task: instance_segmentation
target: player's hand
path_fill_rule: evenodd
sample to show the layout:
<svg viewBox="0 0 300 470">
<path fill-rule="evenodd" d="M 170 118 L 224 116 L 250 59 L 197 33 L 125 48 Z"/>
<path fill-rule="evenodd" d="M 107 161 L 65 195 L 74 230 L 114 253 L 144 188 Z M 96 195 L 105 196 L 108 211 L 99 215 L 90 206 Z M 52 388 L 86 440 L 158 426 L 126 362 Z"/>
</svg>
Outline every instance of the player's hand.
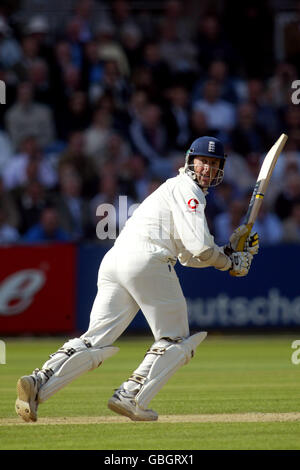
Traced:
<svg viewBox="0 0 300 470">
<path fill-rule="evenodd" d="M 246 225 L 243 224 L 237 228 L 231 235 L 229 240 L 229 244 L 224 247 L 224 251 L 228 256 L 237 250 L 240 239 L 247 233 L 248 229 Z M 254 255 L 258 253 L 259 247 L 259 237 L 257 232 L 252 232 L 247 238 L 245 242 L 244 250 Z"/>
<path fill-rule="evenodd" d="M 247 233 L 248 229 L 246 225 L 245 224 L 241 224 L 237 229 L 236 228 L 230 237 L 229 240 L 229 244 L 232 250 L 232 251 L 236 252 L 237 250 L 238 244 L 241 238 L 242 237 Z"/>
<path fill-rule="evenodd" d="M 257 254 L 259 250 L 259 236 L 257 232 L 254 232 L 250 234 L 246 241 L 244 250 L 251 254 L 253 256 Z"/>
<path fill-rule="evenodd" d="M 232 262 L 232 267 L 229 271 L 230 275 L 237 277 L 242 277 L 247 275 L 249 271 L 253 257 L 252 253 L 246 252 L 235 252 L 230 255 L 230 258 Z"/>
</svg>

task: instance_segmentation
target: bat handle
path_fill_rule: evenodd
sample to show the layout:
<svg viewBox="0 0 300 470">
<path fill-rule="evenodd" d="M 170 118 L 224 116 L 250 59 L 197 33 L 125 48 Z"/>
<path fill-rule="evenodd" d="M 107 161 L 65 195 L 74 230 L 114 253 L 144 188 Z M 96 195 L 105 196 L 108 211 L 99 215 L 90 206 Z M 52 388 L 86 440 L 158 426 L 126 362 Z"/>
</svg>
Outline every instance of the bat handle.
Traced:
<svg viewBox="0 0 300 470">
<path fill-rule="evenodd" d="M 252 229 L 253 225 L 252 223 L 248 223 L 247 225 L 246 223 L 247 231 L 240 239 L 237 245 L 237 249 L 236 250 L 237 252 L 241 252 L 244 251 L 245 247 L 245 244 L 248 237 L 249 236 Z"/>
<path fill-rule="evenodd" d="M 246 241 L 251 232 L 253 225 L 253 223 L 248 223 L 247 225 L 246 223 L 247 231 L 240 239 L 237 245 L 236 252 L 240 252 L 244 251 Z M 229 271 L 230 275 L 235 277 L 236 275 L 233 273 L 235 272 Z"/>
</svg>

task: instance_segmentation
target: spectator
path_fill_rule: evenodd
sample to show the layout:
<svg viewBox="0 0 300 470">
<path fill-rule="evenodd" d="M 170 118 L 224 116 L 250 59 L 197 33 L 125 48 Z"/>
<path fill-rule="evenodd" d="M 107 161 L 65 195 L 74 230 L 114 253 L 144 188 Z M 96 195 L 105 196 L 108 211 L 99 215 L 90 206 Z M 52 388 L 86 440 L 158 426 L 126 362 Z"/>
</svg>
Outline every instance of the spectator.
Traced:
<svg viewBox="0 0 300 470">
<path fill-rule="evenodd" d="M 18 208 L 15 203 L 13 195 L 9 192 L 5 190 L 2 178 L 0 175 L 0 206 L 5 214 L 8 225 L 18 228 L 20 223 L 20 215 L 18 209 Z"/>
<path fill-rule="evenodd" d="M 300 174 L 300 153 L 297 149 L 295 142 L 291 139 L 289 134 L 288 140 L 280 157 L 277 162 L 272 174 L 272 181 L 276 182 L 277 187 L 281 190 L 286 186 L 286 180 L 289 174 L 294 173 Z"/>
<path fill-rule="evenodd" d="M 297 143 L 299 143 L 299 148 L 298 146 L 297 150 L 300 151 L 300 141 L 299 137 L 300 121 L 300 110 L 299 106 L 291 105 L 285 109 L 284 116 L 285 131 L 288 136 L 293 135 L 293 138 L 297 140 Z"/>
<path fill-rule="evenodd" d="M 194 23 L 196 18 L 192 18 L 192 13 L 189 8 L 190 7 L 189 2 L 184 3 L 180 0 L 167 0 L 165 3 L 165 9 L 163 13 L 163 17 L 167 23 L 171 24 L 173 23 L 176 30 L 176 34 L 180 41 L 191 41 L 195 33 L 194 28 Z"/>
<path fill-rule="evenodd" d="M 112 129 L 127 137 L 128 139 L 128 128 L 130 120 L 129 112 L 128 107 L 128 100 L 126 106 L 124 109 L 120 109 L 116 100 L 113 94 L 109 89 L 93 104 L 93 109 L 101 108 L 111 115 L 112 121 L 111 125 Z"/>
<path fill-rule="evenodd" d="M 37 180 L 33 179 L 33 180 L 27 182 L 26 186 L 17 188 L 13 191 L 14 199 L 17 208 L 19 219 L 18 226 L 20 234 L 24 234 L 33 226 L 39 222 L 40 216 L 42 211 L 46 206 L 49 202 L 50 199 L 44 186 Z"/>
<path fill-rule="evenodd" d="M 57 179 L 56 172 L 54 169 L 44 156 L 36 138 L 30 135 L 22 139 L 19 149 L 21 151 L 11 158 L 4 170 L 2 175 L 5 188 L 9 190 L 13 189 L 19 186 L 23 186 L 33 179 L 37 179 L 40 183 L 48 188 L 52 188 L 55 186 Z"/>
<path fill-rule="evenodd" d="M 89 206 L 87 201 L 81 196 L 82 188 L 82 184 L 80 176 L 70 167 L 65 166 L 61 169 L 59 181 L 59 192 L 56 198 L 55 203 L 59 216 L 59 225 L 68 235 L 70 239 L 77 241 L 88 238 L 91 231 L 91 220 L 89 216 Z"/>
<path fill-rule="evenodd" d="M 259 233 L 260 241 L 261 244 L 264 245 L 278 244 L 282 241 L 283 233 L 283 227 L 281 222 L 279 218 L 276 214 L 271 211 L 267 211 L 266 207 L 267 206 L 263 205 L 260 210 L 258 216 L 254 225 L 253 230 Z"/>
<path fill-rule="evenodd" d="M 15 243 L 20 240 L 20 236 L 17 230 L 14 226 L 10 225 L 8 221 L 8 216 L 4 208 L 0 205 L 0 244 L 4 244 Z"/>
<path fill-rule="evenodd" d="M 87 92 L 90 102 L 94 103 L 101 95 L 102 90 L 100 84 L 103 78 L 104 66 L 103 61 L 99 58 L 97 42 L 95 40 L 91 40 L 85 44 L 84 50 L 82 72 L 82 81 L 83 89 Z"/>
<path fill-rule="evenodd" d="M 58 93 L 63 81 L 63 77 L 66 69 L 70 66 L 75 66 L 75 62 L 72 57 L 71 51 L 71 47 L 66 39 L 60 39 L 55 42 L 54 47 L 53 55 L 50 68 L 51 76 L 51 80 L 55 85 L 56 93 Z"/>
<path fill-rule="evenodd" d="M 80 91 L 81 89 L 81 71 L 79 67 L 72 65 L 68 65 L 70 66 L 65 67 L 63 73 L 62 82 L 64 89 L 64 93 L 67 100 L 68 100 L 72 97 L 74 93 Z"/>
<path fill-rule="evenodd" d="M 216 81 L 212 80 L 208 80 L 205 84 L 203 90 L 203 99 L 196 101 L 193 106 L 194 109 L 201 111 L 205 114 L 207 121 L 208 127 L 219 130 L 229 131 L 233 128 L 236 123 L 236 119 L 234 106 L 230 103 L 224 100 L 220 100 L 220 86 Z"/>
<path fill-rule="evenodd" d="M 267 82 L 267 91 L 270 101 L 275 108 L 279 109 L 289 105 L 291 101 L 291 86 L 292 82 L 298 78 L 297 71 L 296 67 L 286 62 L 281 62 L 276 65 L 274 73 Z"/>
<path fill-rule="evenodd" d="M 271 12 L 269 8 L 270 3 L 266 2 L 258 2 L 254 1 L 238 2 L 232 3 L 230 0 L 225 2 L 225 11 L 229 20 L 226 24 L 226 28 L 234 44 L 234 47 L 237 54 L 231 56 L 232 63 L 240 73 L 248 77 L 266 77 L 270 72 L 274 59 L 273 51 L 275 51 L 274 42 L 274 16 L 276 16 L 276 8 Z M 221 25 L 224 26 L 224 18 Z M 248 40 L 251 36 L 251 41 Z"/>
<path fill-rule="evenodd" d="M 146 69 L 149 73 L 152 81 L 157 88 L 157 92 L 161 94 L 161 91 L 165 89 L 169 86 L 172 74 L 168 63 L 166 59 L 162 56 L 161 45 L 158 41 L 154 40 L 149 40 L 144 44 L 143 51 L 143 59 L 141 63 L 142 69 Z"/>
<path fill-rule="evenodd" d="M 145 90 L 141 89 L 137 89 L 132 92 L 128 105 L 128 112 L 130 121 L 139 120 L 142 118 L 142 114 L 145 107 L 149 102 L 149 98 L 147 93 Z"/>
<path fill-rule="evenodd" d="M 298 74 L 300 71 L 299 67 L 300 47 L 300 33 L 299 29 L 300 25 L 300 3 L 298 0 L 296 3 L 296 10 L 294 15 L 294 19 L 287 23 L 284 28 L 284 53 L 286 61 L 296 65 L 298 68 Z"/>
<path fill-rule="evenodd" d="M 288 140 L 284 148 L 284 150 L 280 156 L 273 171 L 271 180 L 267 191 L 264 199 L 268 205 L 274 209 L 277 200 L 279 196 L 284 192 L 286 187 L 287 181 L 290 175 L 300 174 L 300 153 L 295 150 L 295 145 L 289 135 Z"/>
<path fill-rule="evenodd" d="M 130 129 L 131 138 L 134 146 L 142 155 L 150 161 L 156 158 L 162 158 L 166 157 L 165 153 L 167 149 L 167 133 L 161 119 L 161 112 L 159 106 L 154 103 L 149 103 L 144 108 L 140 120 L 137 119 L 131 124 Z"/>
<path fill-rule="evenodd" d="M 28 78 L 28 74 L 29 70 L 33 63 L 37 60 L 41 60 L 40 54 L 39 45 L 37 41 L 33 36 L 29 35 L 25 35 L 21 38 L 20 42 L 22 50 L 22 54 L 20 60 L 14 67 L 16 73 L 19 81 L 26 81 Z"/>
<path fill-rule="evenodd" d="M 229 182 L 223 181 L 223 183 L 210 190 L 206 198 L 208 202 L 206 209 L 206 215 L 210 229 L 213 231 L 213 222 L 217 215 L 226 212 L 232 201 L 236 199 L 240 196 L 239 192 L 235 186 Z"/>
<path fill-rule="evenodd" d="M 234 80 L 229 76 L 228 66 L 223 60 L 217 59 L 210 63 L 207 73 L 204 77 L 200 77 L 196 82 L 193 88 L 192 97 L 192 101 L 197 101 L 203 97 L 203 87 L 207 80 L 213 80 L 219 85 L 220 89 L 220 97 L 221 99 L 232 103 L 236 105 L 241 98 L 244 87 L 242 81 Z"/>
<path fill-rule="evenodd" d="M 128 168 L 130 179 L 133 183 L 134 188 L 133 193 L 133 198 L 138 202 L 142 202 L 149 193 L 149 185 L 151 180 L 151 176 L 148 170 L 148 166 L 144 158 L 143 158 L 138 154 L 132 154 L 128 162 Z"/>
<path fill-rule="evenodd" d="M 105 61 L 102 80 L 100 84 L 101 90 L 101 96 L 109 92 L 113 97 L 117 109 L 123 110 L 126 109 L 127 104 L 129 97 L 130 91 L 127 80 L 121 75 L 118 64 L 115 60 Z"/>
<path fill-rule="evenodd" d="M 121 77 L 128 77 L 130 72 L 128 61 L 125 53 L 120 44 L 115 40 L 115 36 L 116 30 L 112 23 L 106 22 L 101 22 L 98 26 L 95 32 L 95 40 L 97 41 L 99 58 L 105 62 L 115 62 Z"/>
<path fill-rule="evenodd" d="M 72 63 L 75 68 L 80 69 L 82 65 L 83 55 L 83 45 L 80 38 L 81 30 L 81 23 L 79 19 L 73 16 L 67 23 L 65 27 L 65 36 L 70 48 L 71 57 L 72 59 Z"/>
<path fill-rule="evenodd" d="M 57 209 L 53 206 L 49 205 L 42 210 L 39 223 L 30 228 L 23 236 L 23 240 L 27 242 L 37 243 L 40 242 L 65 242 L 70 241 L 70 239 L 66 232 L 60 227 L 59 222 L 59 217 Z"/>
<path fill-rule="evenodd" d="M 25 28 L 24 32 L 26 36 L 32 39 L 36 42 L 38 50 L 38 55 L 42 58 L 47 62 L 48 62 L 51 56 L 51 52 L 52 46 L 50 39 L 50 26 L 48 21 L 47 16 L 39 14 L 31 17 L 28 23 Z"/>
<path fill-rule="evenodd" d="M 4 169 L 11 159 L 12 158 L 13 152 L 11 141 L 8 134 L 4 131 L 0 129 L 0 176 L 4 170 Z"/>
<path fill-rule="evenodd" d="M 253 188 L 256 182 L 257 177 L 259 173 L 254 173 L 258 168 L 260 161 L 260 154 L 255 154 L 241 155 L 233 151 L 230 141 L 226 147 L 226 153 L 229 157 L 226 162 L 226 169 L 224 177 L 224 180 L 235 186 L 242 194 L 246 191 L 251 187 Z M 251 164 L 254 159 L 254 165 Z M 253 166 L 254 170 L 250 169 Z"/>
<path fill-rule="evenodd" d="M 198 51 L 198 61 L 201 65 L 203 70 L 207 70 L 211 62 L 218 59 L 222 60 L 229 65 L 230 70 L 235 68 L 237 61 L 237 52 L 229 40 L 221 30 L 220 20 L 217 15 L 209 12 L 202 17 L 200 17 L 196 39 L 196 44 Z"/>
<path fill-rule="evenodd" d="M 169 85 L 169 80 L 167 83 L 161 82 L 155 82 L 153 74 L 151 70 L 146 66 L 142 65 L 137 67 L 133 70 L 131 82 L 132 90 L 140 90 L 144 91 L 147 95 L 149 101 L 156 101 L 160 102 L 162 99 L 162 94 L 165 88 Z"/>
<path fill-rule="evenodd" d="M 75 131 L 70 134 L 67 147 L 60 157 L 58 166 L 59 174 L 62 170 L 62 168 L 66 165 L 73 168 L 82 178 L 82 197 L 91 197 L 95 194 L 98 182 L 97 169 L 92 159 L 85 152 L 84 147 L 85 143 L 84 138 L 84 133 L 80 131 Z"/>
<path fill-rule="evenodd" d="M 215 240 L 218 245 L 225 245 L 228 241 L 232 233 L 238 226 L 242 224 L 243 218 L 246 212 L 247 207 L 246 200 L 238 198 L 239 199 L 233 199 L 226 210 L 217 215 L 214 220 L 214 226 Z"/>
<path fill-rule="evenodd" d="M 249 177 L 252 177 L 253 184 L 250 186 L 254 186 L 255 183 L 261 167 L 262 159 L 262 155 L 258 152 L 251 152 L 246 155 L 247 171 Z"/>
<path fill-rule="evenodd" d="M 164 17 L 160 25 L 159 32 L 160 40 L 159 45 L 161 57 L 168 65 L 172 73 L 177 74 L 195 74 L 198 70 L 197 57 L 197 49 L 193 42 L 192 42 L 187 39 L 180 39 L 177 29 L 177 24 L 172 20 Z M 186 75 L 186 79 L 190 78 Z"/>
<path fill-rule="evenodd" d="M 79 90 L 73 92 L 68 99 L 66 108 L 60 112 L 56 119 L 57 127 L 57 133 L 61 140 L 66 141 L 69 135 L 73 132 L 80 131 L 84 131 L 89 126 L 90 122 L 90 115 L 91 111 L 89 107 L 87 97 L 85 93 Z"/>
<path fill-rule="evenodd" d="M 300 243 L 300 199 L 294 200 L 291 207 L 290 216 L 284 220 L 283 225 L 283 237 L 282 241 L 289 243 Z"/>
<path fill-rule="evenodd" d="M 6 84 L 6 106 L 0 106 L 0 175 L 4 181 L 0 185 L 0 204 L 7 196 L 9 223 L 24 232 L 34 223 L 57 189 L 57 172 L 76 172 L 82 180 L 79 198 L 91 200 L 99 192 L 98 179 L 112 172 L 117 182 L 116 190 L 140 201 L 146 196 L 150 184 L 176 174 L 188 144 L 200 136 L 212 135 L 225 142 L 227 158 L 225 177 L 228 188 L 224 195 L 227 204 L 252 188 L 256 180 L 262 158 L 281 132 L 288 134 L 289 139 L 275 169 L 265 200 L 266 206 L 284 221 L 290 217 L 293 204 L 300 195 L 300 108 L 291 102 L 292 82 L 297 79 L 300 68 L 295 50 L 299 48 L 295 41 L 298 17 L 284 27 L 284 53 L 281 62 L 272 56 L 272 17 L 267 7 L 241 2 L 235 5 L 233 17 L 230 1 L 218 2 L 218 14 L 213 13 L 207 2 L 165 0 L 158 10 L 141 8 L 128 0 L 105 1 L 106 8 L 99 7 L 101 0 L 72 0 L 70 12 L 31 14 L 27 7 L 9 18 L 11 8 L 0 9 L 0 79 Z M 208 215 L 210 225 L 221 212 L 226 212 L 217 188 L 208 197 L 216 197 L 214 212 Z M 249 31 L 256 31 L 255 47 L 248 41 Z M 18 204 L 17 216 L 13 209 L 15 200 Z M 277 13 L 273 5 L 271 13 Z"/>
<path fill-rule="evenodd" d="M 25 136 L 31 135 L 35 135 L 38 143 L 43 149 L 55 139 L 55 128 L 51 108 L 45 105 L 40 104 L 34 101 L 33 96 L 33 85 L 28 82 L 23 82 L 18 86 L 16 103 L 5 113 L 5 120 L 6 128 L 16 149 L 19 146 L 21 141 Z"/>
<path fill-rule="evenodd" d="M 111 3 L 111 21 L 117 31 L 121 31 L 122 27 L 127 26 L 135 25 L 135 19 L 132 14 L 131 9 L 132 8 L 130 2 L 126 0 L 113 0 Z"/>
<path fill-rule="evenodd" d="M 273 103 L 270 103 L 270 98 L 265 87 L 264 82 L 260 79 L 253 79 L 253 78 L 247 81 L 246 98 L 249 103 L 255 106 L 256 110 L 256 119 L 257 125 L 264 129 L 266 136 L 268 136 L 270 141 L 273 141 L 274 139 L 280 131 L 280 120 L 277 108 L 275 107 Z"/>
<path fill-rule="evenodd" d="M 112 131 L 109 136 L 106 149 L 106 161 L 113 161 L 117 166 L 119 175 L 122 176 L 123 169 L 131 155 L 131 148 L 128 142 L 123 138 L 121 134 L 116 131 Z"/>
<path fill-rule="evenodd" d="M 162 121 L 160 107 L 153 103 L 149 103 L 144 107 L 141 118 L 142 119 L 133 121 L 130 126 L 130 137 L 134 150 L 147 160 L 154 173 L 162 171 L 165 174 L 169 174 L 170 170 L 170 162 L 167 161 L 168 153 L 168 138 L 166 129 Z"/>
<path fill-rule="evenodd" d="M 78 39 L 80 43 L 85 43 L 91 40 L 92 36 L 92 32 L 91 23 L 93 23 L 94 15 L 95 14 L 94 7 L 94 0 L 79 0 L 75 1 L 74 14 L 72 18 L 72 22 L 76 23 L 78 26 Z"/>
<path fill-rule="evenodd" d="M 300 198 L 300 174 L 294 172 L 286 175 L 285 184 L 282 190 L 279 194 L 275 201 L 274 206 L 275 211 L 281 220 L 286 219 L 291 216 L 292 207 L 294 202 Z"/>
<path fill-rule="evenodd" d="M 204 135 L 214 136 L 216 137 L 218 133 L 218 129 L 213 129 L 208 126 L 206 114 L 202 111 L 196 108 L 195 108 L 191 110 L 190 123 L 190 130 L 191 134 L 190 138 L 191 142 L 195 140 L 200 136 L 206 136 Z"/>
<path fill-rule="evenodd" d="M 182 151 L 187 148 L 190 141 L 190 119 L 189 96 L 186 88 L 176 83 L 167 90 L 167 100 L 168 100 L 164 115 L 164 122 L 168 132 L 168 137 L 174 150 L 180 150 Z"/>
<path fill-rule="evenodd" d="M 28 78 L 33 87 L 35 99 L 39 103 L 51 106 L 55 99 L 55 95 L 51 84 L 49 78 L 49 72 L 47 63 L 42 59 L 35 59 L 31 64 L 28 69 Z"/>
<path fill-rule="evenodd" d="M 256 108 L 250 103 L 243 103 L 238 108 L 237 125 L 231 130 L 230 137 L 233 150 L 241 155 L 246 155 L 252 152 L 264 152 L 268 148 L 269 144 L 268 138 L 264 129 L 257 123 L 256 114 Z"/>
<path fill-rule="evenodd" d="M 142 35 L 140 29 L 134 24 L 125 25 L 121 29 L 121 38 L 120 38 L 123 49 L 126 55 L 129 66 L 131 71 L 142 62 Z"/>
<path fill-rule="evenodd" d="M 226 244 L 233 230 L 243 222 L 249 202 L 250 194 L 248 197 L 243 199 L 234 199 L 230 204 L 228 209 L 216 216 L 215 221 L 215 235 L 216 243 Z M 262 206 L 252 230 L 259 233 L 260 241 L 261 244 L 267 245 L 279 243 L 282 239 L 283 231 L 281 222 L 275 213 L 266 210 L 266 206 Z"/>
<path fill-rule="evenodd" d="M 18 64 L 21 60 L 21 48 L 19 44 L 16 39 L 11 36 L 11 30 L 7 24 L 3 16 L 0 16 L 0 62 L 5 69 L 11 68 Z"/>
<path fill-rule="evenodd" d="M 99 107 L 94 111 L 91 125 L 84 131 L 85 142 L 84 146 L 85 152 L 89 157 L 93 158 L 97 167 L 100 168 L 103 163 L 107 157 L 107 149 L 109 138 L 111 131 L 112 117 L 110 113 L 103 107 Z"/>
</svg>

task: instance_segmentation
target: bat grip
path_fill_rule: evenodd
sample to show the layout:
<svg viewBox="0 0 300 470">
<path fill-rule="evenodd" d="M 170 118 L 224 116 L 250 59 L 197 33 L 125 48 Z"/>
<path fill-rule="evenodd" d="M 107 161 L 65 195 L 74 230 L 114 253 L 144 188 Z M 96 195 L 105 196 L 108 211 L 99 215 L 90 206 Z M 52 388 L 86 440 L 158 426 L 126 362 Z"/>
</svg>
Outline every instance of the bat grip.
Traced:
<svg viewBox="0 0 300 470">
<path fill-rule="evenodd" d="M 252 229 L 253 225 L 252 223 L 248 223 L 247 225 L 246 223 L 247 231 L 240 239 L 237 245 L 236 251 L 238 252 L 240 252 L 244 251 L 245 247 L 245 244 L 248 237 L 249 236 Z"/>
<path fill-rule="evenodd" d="M 248 223 L 247 225 L 246 223 L 247 231 L 240 239 L 237 245 L 236 252 L 243 252 L 245 248 L 246 241 L 251 232 L 253 225 L 253 223 Z M 236 275 L 233 271 L 229 271 L 230 275 L 235 277 Z"/>
</svg>

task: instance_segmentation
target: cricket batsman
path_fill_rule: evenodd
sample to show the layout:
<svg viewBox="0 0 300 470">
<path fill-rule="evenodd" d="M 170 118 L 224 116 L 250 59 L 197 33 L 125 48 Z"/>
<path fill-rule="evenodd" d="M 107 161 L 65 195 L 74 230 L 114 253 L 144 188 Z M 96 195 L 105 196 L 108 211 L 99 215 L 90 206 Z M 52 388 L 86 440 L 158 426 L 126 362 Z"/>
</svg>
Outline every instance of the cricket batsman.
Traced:
<svg viewBox="0 0 300 470">
<path fill-rule="evenodd" d="M 153 334 L 154 342 L 137 368 L 127 380 L 123 382 L 108 401 L 108 408 L 135 421 L 154 421 L 158 419 L 157 413 L 148 408 L 148 404 L 175 372 L 192 358 L 196 349 L 206 336 L 206 331 L 190 335 L 186 302 L 174 266 L 178 259 L 182 265 L 198 268 L 212 267 L 241 277 L 247 275 L 254 255 L 258 252 L 259 244 L 258 234 L 249 234 L 244 252 L 235 252 L 239 239 L 248 230 L 244 224 L 234 231 L 227 246 L 218 247 L 209 231 L 205 215 L 206 195 L 209 188 L 222 182 L 226 158 L 222 143 L 216 138 L 204 136 L 194 140 L 186 154 L 185 165 L 179 171 L 179 175 L 169 179 L 144 200 L 129 219 L 112 247 L 105 255 L 100 265 L 98 277 L 98 291 L 91 311 L 89 328 L 82 336 L 68 341 L 44 363 L 41 369 L 37 369 L 30 375 L 21 377 L 17 384 L 16 412 L 25 422 L 36 421 L 38 406 L 82 374 L 98 367 L 105 360 L 119 351 L 113 344 L 128 326 L 141 308 Z"/>
</svg>

